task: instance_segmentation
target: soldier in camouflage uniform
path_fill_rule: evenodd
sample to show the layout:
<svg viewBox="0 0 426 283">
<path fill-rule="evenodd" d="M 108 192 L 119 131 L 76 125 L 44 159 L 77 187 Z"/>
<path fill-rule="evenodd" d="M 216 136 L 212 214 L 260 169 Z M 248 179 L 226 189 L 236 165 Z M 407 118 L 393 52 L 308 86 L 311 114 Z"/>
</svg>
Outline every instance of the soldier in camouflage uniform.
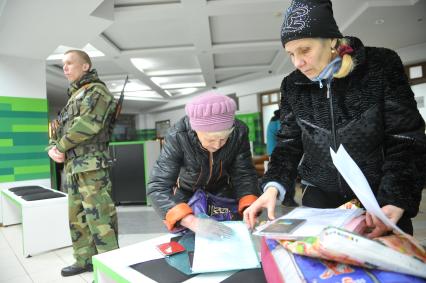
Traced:
<svg viewBox="0 0 426 283">
<path fill-rule="evenodd" d="M 117 104 L 103 82 L 99 80 L 96 70 L 91 70 L 91 62 L 89 57 L 85 52 L 78 50 L 71 50 L 64 54 L 63 67 L 64 73 L 70 83 L 68 91 L 69 97 L 67 104 L 60 112 L 56 134 L 50 141 L 49 156 L 56 162 L 65 162 L 66 186 L 68 191 L 70 227 L 74 254 L 76 261 L 73 265 L 63 268 L 61 272 L 62 276 L 70 276 L 92 270 L 92 264 L 91 259 L 93 255 L 118 248 L 117 214 L 111 196 L 111 183 L 109 175 L 109 163 L 108 144 L 111 132 L 111 121 Z"/>
</svg>

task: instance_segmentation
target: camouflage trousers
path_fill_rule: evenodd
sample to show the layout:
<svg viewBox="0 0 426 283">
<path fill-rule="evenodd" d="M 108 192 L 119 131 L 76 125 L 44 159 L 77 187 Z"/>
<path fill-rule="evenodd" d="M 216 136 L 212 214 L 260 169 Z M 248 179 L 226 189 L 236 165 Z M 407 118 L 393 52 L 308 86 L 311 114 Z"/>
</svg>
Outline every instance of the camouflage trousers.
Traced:
<svg viewBox="0 0 426 283">
<path fill-rule="evenodd" d="M 75 260 L 79 266 L 85 266 L 92 263 L 92 256 L 118 248 L 118 227 L 116 210 L 111 197 L 111 182 L 109 176 L 109 169 L 105 168 L 84 172 L 72 174 L 67 165 L 66 168 L 66 184 L 68 191 L 69 213 L 70 228 Z"/>
</svg>

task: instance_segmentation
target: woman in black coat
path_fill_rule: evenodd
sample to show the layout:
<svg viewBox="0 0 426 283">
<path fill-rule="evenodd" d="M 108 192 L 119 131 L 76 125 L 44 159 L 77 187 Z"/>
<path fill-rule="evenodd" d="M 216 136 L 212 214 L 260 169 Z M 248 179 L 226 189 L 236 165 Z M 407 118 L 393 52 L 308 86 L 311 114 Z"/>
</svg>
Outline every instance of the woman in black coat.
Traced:
<svg viewBox="0 0 426 283">
<path fill-rule="evenodd" d="M 236 104 L 232 99 L 226 96 L 213 93 L 209 93 L 195 98 L 186 105 L 186 111 L 187 115 L 177 122 L 169 131 L 165 138 L 165 142 L 160 155 L 152 170 L 148 187 L 148 194 L 153 206 L 163 219 L 167 227 L 171 231 L 187 228 L 201 235 L 212 237 L 226 235 L 225 227 L 207 219 L 198 217 L 189 203 L 197 190 L 201 190 L 214 196 L 235 201 L 235 211 L 232 215 L 233 219 L 242 219 L 242 211 L 256 200 L 260 193 L 255 169 L 251 157 L 247 125 L 234 118 Z M 210 206 L 208 215 L 214 217 L 228 209 L 220 206 Z"/>
<path fill-rule="evenodd" d="M 359 39 L 352 37 L 343 37 L 339 31 L 334 19 L 330 0 L 312 1 L 293 1 L 287 12 L 282 28 L 281 40 L 296 69 L 281 82 L 281 128 L 277 145 L 262 183 L 263 195 L 244 212 L 244 217 L 249 226 L 253 226 L 258 212 L 264 207 L 268 208 L 268 218 L 274 218 L 273 210 L 277 196 L 281 201 L 293 186 L 297 171 L 302 179 L 302 205 L 319 208 L 334 208 L 354 198 L 354 194 L 333 165 L 329 151 L 330 147 L 335 151 L 342 144 L 360 168 L 368 181 L 384 214 L 406 232 L 413 234 L 411 219 L 418 213 L 425 176 L 426 149 L 425 124 L 418 110 L 400 59 L 394 51 L 385 48 L 365 47 Z M 367 236 L 374 237 L 387 233 L 390 229 L 375 216 L 367 212 L 366 220 L 371 232 Z"/>
</svg>

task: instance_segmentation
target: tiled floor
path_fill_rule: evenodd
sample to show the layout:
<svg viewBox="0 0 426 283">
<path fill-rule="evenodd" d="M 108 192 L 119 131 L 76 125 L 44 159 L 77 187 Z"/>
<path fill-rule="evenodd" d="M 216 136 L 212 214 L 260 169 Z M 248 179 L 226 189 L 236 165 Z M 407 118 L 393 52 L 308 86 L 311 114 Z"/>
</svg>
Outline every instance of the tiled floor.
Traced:
<svg viewBox="0 0 426 283">
<path fill-rule="evenodd" d="M 44 253 L 28 258 L 24 258 L 22 254 L 21 239 L 21 225 L 15 225 L 7 227 L 0 227 L 0 283 L 17 283 L 38 282 L 43 283 L 52 282 L 73 282 L 77 283 L 92 282 L 93 278 L 93 273 L 85 273 L 81 275 L 65 278 L 60 276 L 60 271 L 63 267 L 73 263 L 72 250 L 70 247 Z M 426 246 L 426 188 L 423 192 L 423 199 L 418 216 L 414 220 L 415 237 L 420 241 L 422 245 Z M 145 212 L 152 212 L 152 208 L 141 206 L 118 206 L 119 219 L 129 212 L 141 212 L 141 222 L 127 225 L 146 225 L 146 222 L 154 222 L 159 221 L 155 214 Z M 163 228 L 151 228 L 148 234 L 119 234 L 119 241 L 121 247 L 159 236 L 164 232 Z M 150 215 L 151 219 L 144 219 L 143 215 Z M 157 233 L 153 233 L 154 229 L 158 229 Z M 128 229 L 132 231 L 135 229 Z"/>
<path fill-rule="evenodd" d="M 70 247 L 39 254 L 29 258 L 25 258 L 22 253 L 21 230 L 21 225 L 14 225 L 6 227 L 0 227 L 0 283 L 28 283 L 32 282 L 41 283 L 67 282 L 78 283 L 92 282 L 93 278 L 93 273 L 84 273 L 80 275 L 69 277 L 62 277 L 60 273 L 62 268 L 73 263 L 72 248 Z M 150 229 L 150 233 L 139 234 L 119 234 L 119 243 L 121 247 L 156 237 L 163 234 L 163 229 L 158 229 L 158 233 L 151 233 L 155 229 Z M 138 212 L 142 215 L 150 215 L 152 218 L 153 213 L 145 213 L 154 211 L 151 207 L 141 206 L 119 206 L 118 209 L 119 218 L 129 212 Z M 154 219 L 149 219 L 145 222 L 156 221 L 160 221 L 156 215 Z M 144 225 L 141 220 L 141 223 L 135 223 L 132 225 Z"/>
</svg>

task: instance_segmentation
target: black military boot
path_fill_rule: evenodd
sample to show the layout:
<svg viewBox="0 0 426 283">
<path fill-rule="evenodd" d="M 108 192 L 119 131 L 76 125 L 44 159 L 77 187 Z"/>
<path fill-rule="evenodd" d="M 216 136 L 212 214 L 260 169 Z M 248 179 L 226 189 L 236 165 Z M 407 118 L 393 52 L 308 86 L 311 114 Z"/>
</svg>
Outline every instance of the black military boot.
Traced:
<svg viewBox="0 0 426 283">
<path fill-rule="evenodd" d="M 90 272 L 93 271 L 93 266 L 90 264 L 84 267 L 79 266 L 75 263 L 71 265 L 66 267 L 61 270 L 61 275 L 64 277 L 72 276 L 86 272 Z"/>
</svg>

